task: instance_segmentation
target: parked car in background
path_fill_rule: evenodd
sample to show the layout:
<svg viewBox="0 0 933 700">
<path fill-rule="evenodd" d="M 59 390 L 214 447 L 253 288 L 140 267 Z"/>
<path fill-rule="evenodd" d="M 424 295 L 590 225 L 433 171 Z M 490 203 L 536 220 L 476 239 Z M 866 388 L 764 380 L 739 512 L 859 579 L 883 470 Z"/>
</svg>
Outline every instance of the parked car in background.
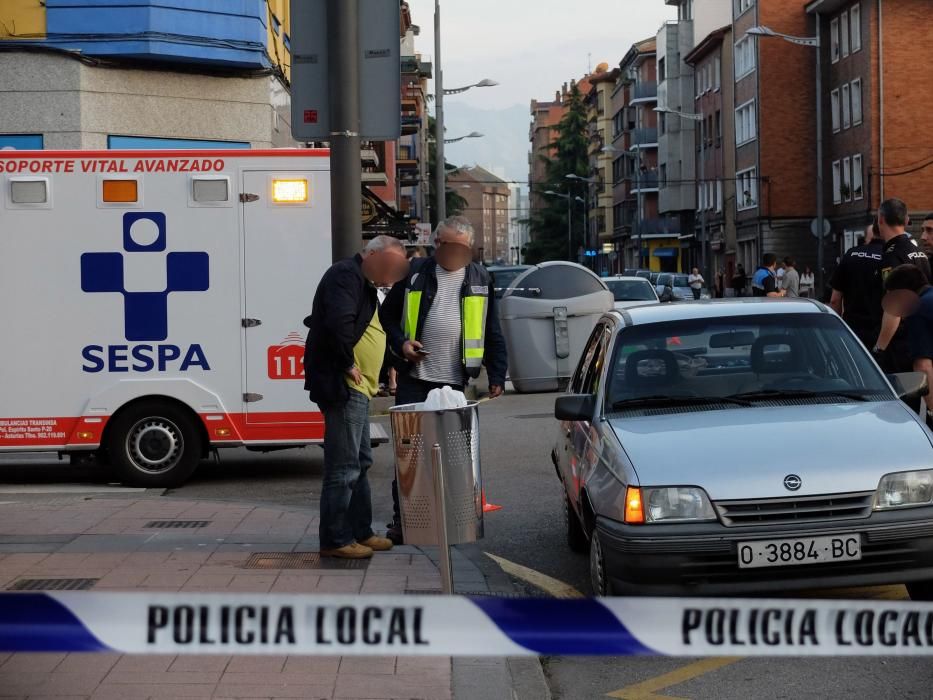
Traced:
<svg viewBox="0 0 933 700">
<path fill-rule="evenodd" d="M 531 267 L 527 265 L 514 265 L 510 266 L 490 266 L 487 268 L 493 279 L 496 299 L 501 299 L 505 292 L 516 278 Z"/>
<path fill-rule="evenodd" d="M 655 288 L 648 279 L 639 277 L 615 276 L 603 278 L 603 281 L 613 294 L 615 302 L 615 309 L 620 310 L 659 302 L 659 298 Z"/>
<path fill-rule="evenodd" d="M 917 402 L 928 390 L 925 374 L 884 375 L 850 329 L 824 306 L 807 300 L 778 301 L 742 299 L 710 304 L 661 304 L 605 314 L 594 328 L 565 395 L 557 399 L 554 412 L 559 422 L 552 458 L 565 492 L 569 546 L 577 551 L 589 551 L 591 580 L 596 595 L 760 594 L 818 588 L 904 584 L 914 600 L 933 600 L 933 438 L 921 419 L 904 401 Z M 782 460 L 779 447 L 790 446 L 805 459 Z M 879 438 L 898 449 L 879 450 Z"/>
<path fill-rule="evenodd" d="M 694 300 L 693 291 L 689 284 L 689 275 L 678 273 L 661 273 L 656 283 L 656 289 L 661 301 L 679 301 Z M 704 287 L 701 291 L 700 299 L 710 299 L 711 296 L 708 288 Z"/>
</svg>

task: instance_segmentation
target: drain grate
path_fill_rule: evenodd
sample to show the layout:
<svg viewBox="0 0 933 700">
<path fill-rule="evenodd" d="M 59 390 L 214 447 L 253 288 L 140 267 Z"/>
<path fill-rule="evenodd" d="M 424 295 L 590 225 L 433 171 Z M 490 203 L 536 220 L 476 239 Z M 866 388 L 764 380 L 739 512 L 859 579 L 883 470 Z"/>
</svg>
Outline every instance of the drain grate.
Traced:
<svg viewBox="0 0 933 700">
<path fill-rule="evenodd" d="M 546 598 L 550 597 L 538 592 L 531 592 L 527 593 L 517 592 L 483 591 L 456 591 L 456 595 L 469 597 L 492 598 L 517 599 L 532 598 Z M 442 595 L 443 591 L 436 589 L 425 590 L 413 589 L 406 589 L 403 594 L 408 595 Z"/>
<path fill-rule="evenodd" d="M 8 589 L 12 591 L 72 591 L 89 590 L 100 580 L 95 578 L 59 578 L 57 579 L 21 579 L 14 582 Z"/>
<path fill-rule="evenodd" d="M 241 567 L 247 569 L 293 569 L 354 570 L 365 569 L 368 565 L 368 560 L 347 560 L 331 558 L 322 558 L 318 552 L 258 552 L 251 555 Z"/>
<path fill-rule="evenodd" d="M 321 558 L 318 553 L 271 553 L 253 553 L 242 567 L 246 569 L 312 569 L 317 568 Z"/>
<path fill-rule="evenodd" d="M 149 522 L 143 527 L 147 528 L 170 529 L 193 529 L 206 527 L 212 521 L 202 520 L 158 520 Z"/>
</svg>

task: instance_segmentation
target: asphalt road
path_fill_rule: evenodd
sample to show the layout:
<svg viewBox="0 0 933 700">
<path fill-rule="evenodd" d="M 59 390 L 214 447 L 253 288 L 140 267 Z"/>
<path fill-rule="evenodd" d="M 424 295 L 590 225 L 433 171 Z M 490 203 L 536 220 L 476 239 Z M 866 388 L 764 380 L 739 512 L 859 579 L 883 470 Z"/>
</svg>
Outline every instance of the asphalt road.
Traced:
<svg viewBox="0 0 933 700">
<path fill-rule="evenodd" d="M 926 659 L 713 659 L 693 660 L 654 658 L 584 659 L 547 658 L 543 663 L 555 698 L 567 699 L 611 697 L 628 698 L 715 698 L 719 700 L 758 698 L 928 698 L 933 692 L 933 661 Z M 503 510 L 486 515 L 486 538 L 469 549 L 493 554 L 530 568 L 589 595 L 587 557 L 571 553 L 565 544 L 560 486 L 548 456 L 557 430 L 552 414 L 554 395 L 510 396 L 482 404 L 480 411 L 482 460 L 488 502 L 503 506 Z M 222 451 L 219 463 L 205 462 L 188 485 L 164 493 L 166 498 L 200 498 L 302 505 L 318 497 L 323 455 L 319 447 L 260 455 L 242 450 Z M 28 457 L 0 456 L 0 489 L 17 489 L 17 484 L 54 489 L 63 483 L 105 487 L 110 475 L 94 465 L 74 467 L 45 454 Z M 376 524 L 385 523 L 391 516 L 390 484 L 393 463 L 388 447 L 377 448 L 371 477 Z M 833 597 L 905 597 L 902 586 L 879 589 L 851 589 L 815 594 Z"/>
</svg>

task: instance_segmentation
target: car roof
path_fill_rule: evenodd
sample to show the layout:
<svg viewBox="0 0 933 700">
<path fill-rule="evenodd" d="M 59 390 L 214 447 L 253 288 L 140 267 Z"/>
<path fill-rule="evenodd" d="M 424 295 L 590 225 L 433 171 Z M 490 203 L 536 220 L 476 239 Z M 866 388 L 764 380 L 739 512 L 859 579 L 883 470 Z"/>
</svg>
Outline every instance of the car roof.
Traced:
<svg viewBox="0 0 933 700">
<path fill-rule="evenodd" d="M 642 325 L 662 322 L 764 315 L 829 313 L 829 309 L 821 303 L 807 299 L 737 298 L 705 301 L 693 301 L 681 303 L 669 303 L 631 308 L 624 311 L 613 311 L 608 314 L 623 318 L 627 325 Z"/>
<path fill-rule="evenodd" d="M 617 276 L 602 277 L 601 279 L 605 281 L 622 281 L 633 282 L 646 283 L 648 282 L 647 278 L 634 276 L 615 275 Z"/>
</svg>

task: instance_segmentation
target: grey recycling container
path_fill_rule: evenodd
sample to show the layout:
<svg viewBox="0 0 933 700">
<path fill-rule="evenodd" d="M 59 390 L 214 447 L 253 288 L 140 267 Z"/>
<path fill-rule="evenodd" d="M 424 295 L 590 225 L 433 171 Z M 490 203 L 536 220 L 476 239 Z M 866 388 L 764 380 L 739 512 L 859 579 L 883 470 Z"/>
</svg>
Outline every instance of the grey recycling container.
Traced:
<svg viewBox="0 0 933 700">
<path fill-rule="evenodd" d="M 499 315 L 509 354 L 509 376 L 516 391 L 523 393 L 557 391 L 565 386 L 574 371 L 591 332 L 601 315 L 614 308 L 614 297 L 600 278 L 590 270 L 578 264 L 567 262 L 547 262 L 533 267 L 515 280 L 500 302 Z"/>
<path fill-rule="evenodd" d="M 483 536 L 483 512 L 479 438 L 478 402 L 469 402 L 465 408 L 437 410 L 423 410 L 423 404 L 402 405 L 390 409 L 390 419 L 399 493 L 402 529 L 406 544 L 421 545 L 444 545 L 439 532 L 441 524 L 433 477 L 432 449 L 439 444 L 445 497 L 446 525 L 446 544 L 451 545 L 474 542 Z"/>
</svg>

